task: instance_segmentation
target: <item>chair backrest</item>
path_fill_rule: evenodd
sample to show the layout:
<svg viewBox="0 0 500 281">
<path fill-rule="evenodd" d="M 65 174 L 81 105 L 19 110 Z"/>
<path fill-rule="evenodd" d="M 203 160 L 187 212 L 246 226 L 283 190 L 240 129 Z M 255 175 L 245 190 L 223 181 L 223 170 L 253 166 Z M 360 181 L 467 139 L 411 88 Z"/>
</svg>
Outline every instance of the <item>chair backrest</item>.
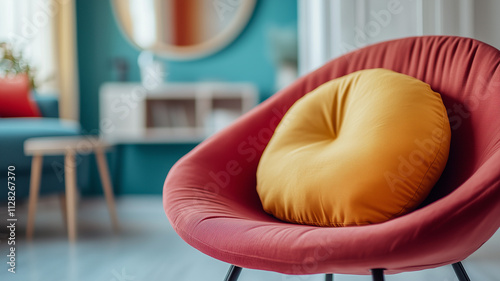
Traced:
<svg viewBox="0 0 500 281">
<path fill-rule="evenodd" d="M 452 132 L 451 148 L 447 166 L 440 180 L 429 197 L 427 204 L 451 192 L 470 177 L 500 146 L 500 51 L 482 42 L 468 38 L 448 36 L 426 36 L 407 38 L 384 42 L 366 47 L 333 60 L 300 80 L 289 91 L 299 88 L 302 95 L 310 91 L 329 80 L 363 69 L 378 68 L 385 68 L 415 77 L 431 85 L 432 89 L 440 93 L 447 109 Z"/>
<path fill-rule="evenodd" d="M 440 93 L 447 108 L 452 129 L 451 149 L 447 165 L 441 177 L 422 206 L 426 205 L 450 193 L 467 181 L 482 164 L 500 148 L 500 72 L 498 68 L 500 61 L 500 51 L 486 44 L 473 39 L 448 36 L 425 36 L 406 38 L 384 42 L 366 47 L 332 60 L 320 68 L 298 79 L 292 84 L 271 97 L 226 129 L 204 142 L 178 162 L 173 170 L 179 168 L 192 176 L 189 180 L 191 187 L 196 183 L 204 196 L 215 197 L 221 195 L 236 201 L 243 205 L 261 208 L 260 200 L 256 191 L 256 172 L 260 158 L 276 127 L 286 111 L 301 97 L 328 81 L 362 69 L 384 68 L 412 76 L 431 85 L 432 89 Z M 172 177 L 167 183 L 185 186 L 184 179 Z M 238 173 L 229 173 L 227 168 L 238 163 Z"/>
</svg>

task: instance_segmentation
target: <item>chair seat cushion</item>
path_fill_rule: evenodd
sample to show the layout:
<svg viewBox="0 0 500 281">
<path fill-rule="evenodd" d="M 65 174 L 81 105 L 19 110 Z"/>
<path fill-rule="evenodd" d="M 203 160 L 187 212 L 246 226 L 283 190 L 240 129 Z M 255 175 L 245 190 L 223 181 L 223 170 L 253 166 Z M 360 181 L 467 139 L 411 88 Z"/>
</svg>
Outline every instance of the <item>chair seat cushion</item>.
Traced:
<svg viewBox="0 0 500 281">
<path fill-rule="evenodd" d="M 383 69 L 371 69 L 359 71 L 325 83 L 297 101 L 284 116 L 261 157 L 257 171 L 257 190 L 265 211 L 284 221 L 321 226 L 347 226 L 379 223 L 412 211 L 423 201 L 439 178 L 446 164 L 450 145 L 451 132 L 446 110 L 439 94 L 433 91 L 428 84 L 409 76 Z"/>
</svg>

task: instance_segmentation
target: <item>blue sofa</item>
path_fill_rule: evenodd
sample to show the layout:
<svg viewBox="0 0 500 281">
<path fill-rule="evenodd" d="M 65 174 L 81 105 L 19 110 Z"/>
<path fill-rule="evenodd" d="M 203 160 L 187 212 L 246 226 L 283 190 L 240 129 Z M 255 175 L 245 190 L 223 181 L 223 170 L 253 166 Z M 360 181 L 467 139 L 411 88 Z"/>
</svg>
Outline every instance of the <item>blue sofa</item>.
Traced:
<svg viewBox="0 0 500 281">
<path fill-rule="evenodd" d="M 58 108 L 58 100 L 54 97 L 45 97 L 36 96 L 35 98 L 43 118 L 0 118 L 0 166 L 3 171 L 0 171 L 0 184 L 7 187 L 7 169 L 10 165 L 15 167 L 16 201 L 24 200 L 28 198 L 31 166 L 31 157 L 24 156 L 24 141 L 29 138 L 51 136 L 73 136 L 82 134 L 79 124 L 76 122 L 59 119 Z M 44 156 L 40 190 L 40 195 L 44 195 L 53 193 L 64 192 L 64 160 L 62 156 Z M 82 157 L 82 161 L 78 165 L 77 170 L 78 182 L 78 186 L 85 188 L 88 184 L 88 157 Z M 7 190 L 5 187 L 4 192 L 0 192 L 0 202 L 7 202 Z"/>
</svg>

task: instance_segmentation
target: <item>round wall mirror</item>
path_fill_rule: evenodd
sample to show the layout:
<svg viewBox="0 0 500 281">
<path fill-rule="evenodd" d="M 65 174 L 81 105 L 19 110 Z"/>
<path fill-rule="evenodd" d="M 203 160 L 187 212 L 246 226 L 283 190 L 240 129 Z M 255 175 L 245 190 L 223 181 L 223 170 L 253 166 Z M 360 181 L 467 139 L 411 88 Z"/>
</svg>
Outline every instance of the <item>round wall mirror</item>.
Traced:
<svg viewBox="0 0 500 281">
<path fill-rule="evenodd" d="M 236 38 L 248 22 L 254 9 L 256 0 L 111 0 L 116 19 L 130 41 L 141 49 L 148 50 L 171 59 L 185 60 L 199 58 L 213 53 L 225 47 Z"/>
</svg>

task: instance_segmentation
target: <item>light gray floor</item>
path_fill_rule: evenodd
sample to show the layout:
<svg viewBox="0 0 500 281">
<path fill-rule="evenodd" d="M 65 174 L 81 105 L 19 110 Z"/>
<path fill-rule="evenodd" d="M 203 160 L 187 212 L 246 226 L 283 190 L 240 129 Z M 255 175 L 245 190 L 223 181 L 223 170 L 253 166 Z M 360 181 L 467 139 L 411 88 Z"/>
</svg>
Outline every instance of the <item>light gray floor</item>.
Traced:
<svg viewBox="0 0 500 281">
<path fill-rule="evenodd" d="M 169 224 L 162 207 L 161 197 L 128 197 L 118 199 L 118 212 L 122 226 L 122 231 L 118 236 L 112 233 L 106 208 L 103 199 L 87 199 L 79 204 L 78 224 L 79 232 L 78 242 L 71 247 L 67 241 L 58 202 L 49 198 L 40 203 L 37 216 L 34 241 L 30 243 L 24 240 L 26 207 L 18 207 L 18 222 L 16 250 L 16 274 L 7 273 L 5 237 L 0 237 L 0 280 L 42 281 L 88 281 L 186 281 L 190 280 L 223 281 L 228 265 L 208 257 L 189 246 L 178 237 Z M 464 265 L 473 281 L 500 280 L 500 231 L 479 250 L 465 261 Z M 386 280 L 392 281 L 403 280 L 407 281 L 424 280 L 452 281 L 456 279 L 451 266 L 435 269 L 387 276 Z M 305 281 L 324 280 L 323 275 L 305 276 L 291 276 L 270 272 L 251 270 L 243 270 L 239 280 L 244 281 L 256 280 Z M 372 277 L 362 276 L 335 275 L 335 281 L 369 281 Z M 0 213 L 2 220 L 6 214 Z"/>
</svg>

